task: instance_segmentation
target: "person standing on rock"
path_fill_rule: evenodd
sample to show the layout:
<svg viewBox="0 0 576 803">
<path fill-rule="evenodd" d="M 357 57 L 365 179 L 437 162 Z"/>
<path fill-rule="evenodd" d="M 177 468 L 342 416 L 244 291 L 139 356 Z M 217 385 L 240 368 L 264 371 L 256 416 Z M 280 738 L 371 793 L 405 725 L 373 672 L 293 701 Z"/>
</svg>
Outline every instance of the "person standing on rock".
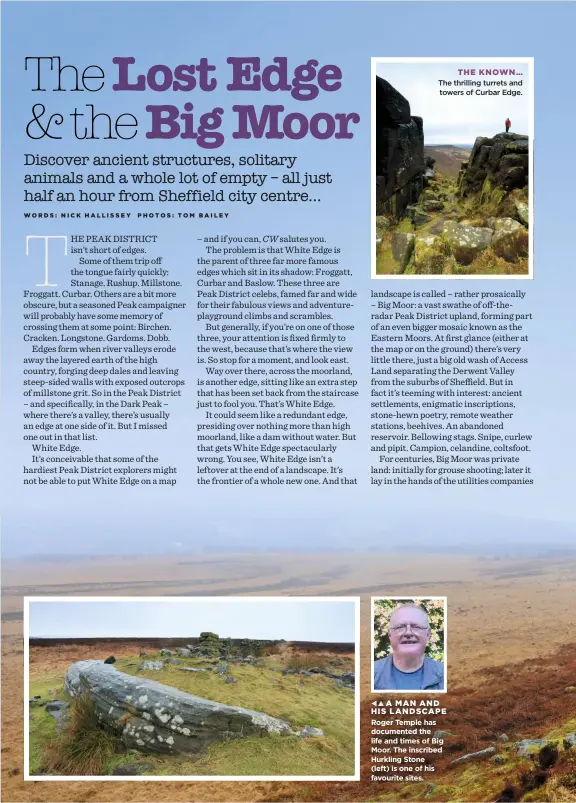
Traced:
<svg viewBox="0 0 576 803">
<path fill-rule="evenodd" d="M 509 118 L 508 117 L 505 121 L 505 125 L 506 133 L 508 133 L 511 127 L 511 122 Z"/>
<path fill-rule="evenodd" d="M 411 603 L 402 605 L 395 610 L 390 619 L 389 635 L 392 653 L 385 658 L 374 662 L 374 690 L 379 691 L 408 690 L 444 690 L 444 665 L 426 656 L 425 651 L 431 635 L 428 617 L 424 609 L 416 604 Z"/>
</svg>

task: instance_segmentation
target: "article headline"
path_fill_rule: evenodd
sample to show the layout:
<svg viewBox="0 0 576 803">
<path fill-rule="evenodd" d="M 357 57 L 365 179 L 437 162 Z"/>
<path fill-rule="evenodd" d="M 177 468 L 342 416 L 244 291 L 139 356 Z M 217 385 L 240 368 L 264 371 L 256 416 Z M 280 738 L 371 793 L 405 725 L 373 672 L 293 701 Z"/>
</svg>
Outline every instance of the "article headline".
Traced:
<svg viewBox="0 0 576 803">
<path fill-rule="evenodd" d="M 286 57 L 275 57 L 270 64 L 263 65 L 259 57 L 228 57 L 227 61 L 230 73 L 226 87 L 228 92 L 248 92 L 289 93 L 290 98 L 303 102 L 316 100 L 322 93 L 337 92 L 342 86 L 342 71 L 338 66 L 330 64 L 322 65 L 315 58 L 291 68 Z M 253 105 L 232 105 L 236 118 L 232 139 L 301 140 L 308 135 L 316 139 L 353 139 L 352 127 L 361 121 L 357 112 L 330 113 L 321 111 L 311 114 L 286 110 L 284 105 L 264 105 L 258 109 Z M 67 132 L 79 140 L 130 140 L 138 135 L 139 120 L 130 112 L 111 115 L 88 102 L 82 110 L 78 108 L 66 115 L 48 108 L 46 104 L 37 101 L 32 107 L 32 117 L 26 125 L 26 135 L 33 140 L 49 139 L 62 140 Z M 144 70 L 137 70 L 135 57 L 113 57 L 116 78 L 111 90 L 115 92 L 193 92 L 213 92 L 217 87 L 216 66 L 203 57 L 195 64 L 180 64 L 174 67 L 157 63 Z M 165 140 L 177 138 L 194 141 L 199 148 L 212 149 L 222 147 L 226 138 L 221 129 L 225 113 L 224 108 L 218 106 L 199 114 L 191 102 L 184 102 L 181 107 L 173 104 L 150 104 L 145 107 L 150 116 L 146 138 Z M 24 69 L 33 76 L 32 92 L 100 92 L 106 85 L 106 74 L 100 65 L 90 65 L 82 68 L 72 64 L 64 64 L 60 56 L 27 56 Z"/>
</svg>

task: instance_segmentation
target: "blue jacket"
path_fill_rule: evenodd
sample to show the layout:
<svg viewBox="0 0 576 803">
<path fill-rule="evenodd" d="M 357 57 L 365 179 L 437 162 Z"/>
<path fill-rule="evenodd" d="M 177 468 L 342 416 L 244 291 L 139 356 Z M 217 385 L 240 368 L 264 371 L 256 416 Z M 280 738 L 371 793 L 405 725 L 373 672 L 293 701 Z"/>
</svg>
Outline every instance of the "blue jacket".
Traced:
<svg viewBox="0 0 576 803">
<path fill-rule="evenodd" d="M 424 658 L 423 671 L 422 690 L 444 690 L 444 665 L 426 656 Z M 386 658 L 378 660 L 374 662 L 374 689 L 377 691 L 391 691 L 396 690 L 395 683 L 392 672 L 392 655 L 388 655 Z"/>
</svg>

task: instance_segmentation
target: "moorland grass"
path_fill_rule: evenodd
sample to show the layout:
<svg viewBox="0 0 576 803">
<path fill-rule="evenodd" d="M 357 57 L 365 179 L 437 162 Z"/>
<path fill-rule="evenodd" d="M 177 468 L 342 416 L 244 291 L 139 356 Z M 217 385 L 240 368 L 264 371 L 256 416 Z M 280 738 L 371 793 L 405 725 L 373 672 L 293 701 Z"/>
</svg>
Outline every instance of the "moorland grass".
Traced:
<svg viewBox="0 0 576 803">
<path fill-rule="evenodd" d="M 34 767 L 47 775 L 107 775 L 119 764 L 140 762 L 145 765 L 145 774 L 156 776 L 219 775 L 239 777 L 279 775 L 292 776 L 350 776 L 354 774 L 355 738 L 355 693 L 324 676 L 283 675 L 281 669 L 323 667 L 337 674 L 353 671 L 353 660 L 340 657 L 333 659 L 318 653 L 290 653 L 265 656 L 256 665 L 230 662 L 228 672 L 236 678 L 237 683 L 225 683 L 224 676 L 215 674 L 214 667 L 194 658 L 178 658 L 179 665 L 165 664 L 161 671 L 139 670 L 142 660 L 137 658 L 121 658 L 115 665 L 119 671 L 153 680 L 211 700 L 264 712 L 289 722 L 294 731 L 306 725 L 324 729 L 324 738 L 300 738 L 296 736 L 252 737 L 213 744 L 207 752 L 196 756 L 142 756 L 134 751 L 123 750 L 117 735 L 103 732 L 91 715 L 90 708 L 72 701 L 70 727 L 58 734 L 49 720 L 55 721 L 39 706 L 30 725 L 30 743 L 34 745 Z M 31 686 L 31 694 L 47 695 L 49 687 L 55 689 L 60 700 L 63 677 L 51 678 L 51 686 L 42 679 Z M 210 671 L 196 673 L 180 671 L 184 668 L 206 668 Z M 32 747 L 30 767 L 32 773 Z"/>
</svg>

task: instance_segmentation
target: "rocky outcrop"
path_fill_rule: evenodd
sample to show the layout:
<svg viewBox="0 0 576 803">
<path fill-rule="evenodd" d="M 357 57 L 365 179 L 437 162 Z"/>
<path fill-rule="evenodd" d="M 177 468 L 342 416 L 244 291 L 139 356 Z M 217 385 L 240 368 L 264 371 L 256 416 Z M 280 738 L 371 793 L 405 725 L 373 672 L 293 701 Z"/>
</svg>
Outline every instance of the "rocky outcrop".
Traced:
<svg viewBox="0 0 576 803">
<path fill-rule="evenodd" d="M 443 231 L 443 237 L 450 247 L 451 252 L 459 264 L 466 265 L 472 263 L 479 253 L 488 247 L 491 243 L 493 235 L 492 229 L 483 227 L 466 226 L 454 221 L 449 221 L 444 224 Z"/>
<path fill-rule="evenodd" d="M 353 673 L 336 674 L 329 671 L 315 667 L 308 669 L 289 669 L 281 670 L 283 675 L 297 675 L 306 677 L 323 676 L 334 680 L 338 683 L 350 689 L 355 689 L 355 674 Z"/>
<path fill-rule="evenodd" d="M 193 754 L 203 751 L 210 743 L 247 736 L 294 735 L 288 722 L 260 712 L 223 704 L 192 695 L 149 679 L 130 676 L 101 661 L 87 660 L 72 664 L 66 672 L 64 689 L 72 698 L 86 693 L 93 702 L 96 713 L 103 726 L 120 734 L 127 747 L 148 753 Z"/>
<path fill-rule="evenodd" d="M 460 190 L 463 196 L 489 189 L 500 188 L 505 192 L 526 187 L 528 183 L 529 171 L 529 140 L 526 135 L 500 133 L 493 137 L 477 137 L 468 161 L 463 163 L 458 179 Z"/>
<path fill-rule="evenodd" d="M 398 218 L 402 217 L 408 205 L 416 203 L 424 187 L 424 175 L 427 169 L 424 152 L 423 118 L 411 116 L 409 102 L 390 84 L 382 78 L 376 77 L 376 129 L 375 133 L 376 147 L 376 215 L 390 214 Z"/>
<path fill-rule="evenodd" d="M 199 637 L 195 643 L 176 648 L 176 653 L 182 657 L 197 657 L 218 659 L 245 658 L 259 656 L 264 648 L 277 646 L 283 642 L 279 640 L 265 640 L 220 638 L 218 634 L 209 631 L 200 633 Z M 168 650 L 160 650 L 161 654 L 171 652 Z"/>
<path fill-rule="evenodd" d="M 495 231 L 492 238 L 492 247 L 496 255 L 512 263 L 528 256 L 529 248 L 529 237 L 528 232 L 524 226 L 516 220 L 509 218 L 500 218 L 489 221 Z"/>
</svg>

